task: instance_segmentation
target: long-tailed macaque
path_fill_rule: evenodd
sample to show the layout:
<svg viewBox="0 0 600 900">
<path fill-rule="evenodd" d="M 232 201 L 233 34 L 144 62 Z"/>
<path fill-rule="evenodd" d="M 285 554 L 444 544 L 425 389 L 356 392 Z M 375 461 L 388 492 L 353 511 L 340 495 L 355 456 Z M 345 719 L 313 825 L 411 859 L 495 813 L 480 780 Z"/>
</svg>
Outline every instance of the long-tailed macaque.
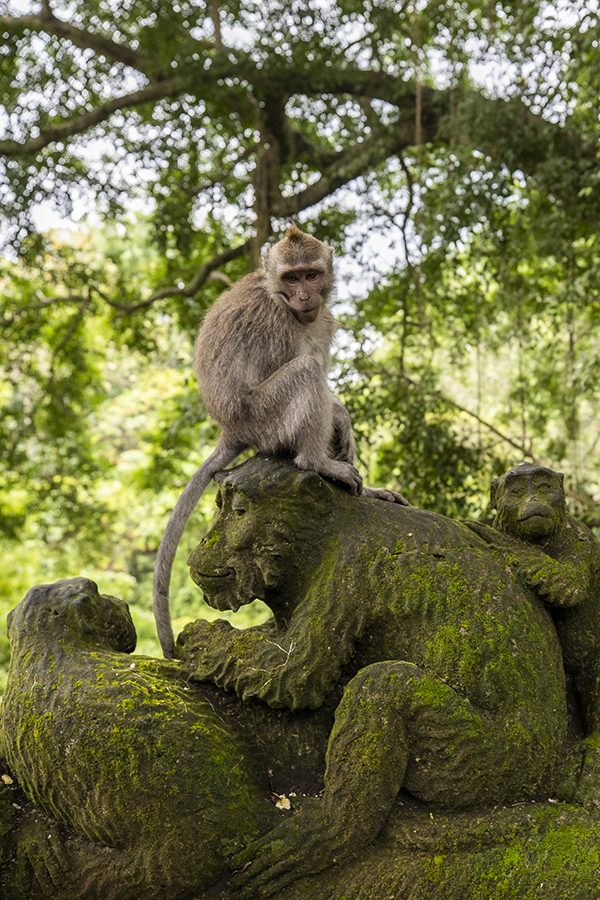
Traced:
<svg viewBox="0 0 600 900">
<path fill-rule="evenodd" d="M 326 379 L 335 321 L 326 305 L 333 287 L 332 251 L 324 243 L 293 226 L 267 253 L 264 268 L 244 277 L 223 294 L 207 314 L 196 337 L 195 368 L 204 404 L 223 429 L 216 448 L 192 477 L 175 506 L 158 551 L 154 583 L 154 611 L 159 639 L 165 656 L 171 659 L 175 649 L 169 611 L 169 582 L 175 552 L 191 512 L 213 476 L 250 446 L 269 454 L 292 453 L 295 465 L 347 485 L 351 492 L 407 505 L 407 501 L 398 493 L 384 489 L 363 488 L 360 476 L 354 465 L 355 446 L 349 414 L 328 387 Z"/>
</svg>

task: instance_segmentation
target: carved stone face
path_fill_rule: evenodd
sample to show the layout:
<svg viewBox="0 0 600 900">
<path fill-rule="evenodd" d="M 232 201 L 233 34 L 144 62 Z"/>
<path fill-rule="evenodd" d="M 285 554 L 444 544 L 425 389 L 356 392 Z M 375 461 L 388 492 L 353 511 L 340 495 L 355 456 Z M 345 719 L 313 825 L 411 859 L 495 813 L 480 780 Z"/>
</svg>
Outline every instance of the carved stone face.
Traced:
<svg viewBox="0 0 600 900">
<path fill-rule="evenodd" d="M 218 513 L 209 532 L 192 553 L 188 562 L 192 579 L 202 588 L 206 602 L 214 608 L 235 610 L 257 598 L 265 601 L 268 587 L 276 588 L 281 574 L 277 561 L 277 550 L 260 544 L 261 524 L 256 513 L 256 506 L 248 495 L 221 487 L 217 499 Z"/>
<path fill-rule="evenodd" d="M 500 530 L 527 541 L 541 541 L 551 536 L 559 526 L 565 514 L 566 509 L 562 475 L 544 467 L 524 464 L 510 471 L 495 482 L 492 488 L 492 501 L 497 511 L 495 524 Z"/>
<path fill-rule="evenodd" d="M 325 512 L 329 510 L 328 495 L 331 491 L 315 474 L 276 464 L 272 479 L 264 479 L 264 460 L 261 479 L 253 476 L 254 460 L 250 460 L 243 465 L 216 479 L 221 482 L 217 497 L 217 513 L 208 533 L 192 552 L 188 561 L 192 580 L 202 588 L 206 602 L 217 610 L 236 610 L 255 599 L 260 599 L 267 603 L 275 612 L 284 594 L 294 588 L 322 544 L 320 523 Z M 306 516 L 309 491 L 315 493 L 314 520 Z"/>
<path fill-rule="evenodd" d="M 100 594 L 94 581 L 84 578 L 72 578 L 45 585 L 39 585 L 31 589 L 20 603 L 9 615 L 7 621 L 9 638 L 14 645 L 24 634 L 40 632 L 53 639 L 60 639 L 66 636 L 72 641 L 77 641 L 117 651 L 132 652 L 136 644 L 136 632 L 126 603 L 118 598 Z"/>
</svg>

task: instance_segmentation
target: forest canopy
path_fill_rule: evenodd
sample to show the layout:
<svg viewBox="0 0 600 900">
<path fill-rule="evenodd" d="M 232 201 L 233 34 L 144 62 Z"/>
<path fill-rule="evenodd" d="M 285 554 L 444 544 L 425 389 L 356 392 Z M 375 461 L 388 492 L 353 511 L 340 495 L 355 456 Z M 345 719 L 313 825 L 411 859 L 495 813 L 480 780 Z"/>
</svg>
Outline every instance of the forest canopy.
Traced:
<svg viewBox="0 0 600 900">
<path fill-rule="evenodd" d="M 400 489 L 413 503 L 453 516 L 485 516 L 490 478 L 524 458 L 564 471 L 571 507 L 588 525 L 600 526 L 599 398 L 600 384 L 599 3 L 595 0 L 547 2 L 332 2 L 146 2 L 142 0 L 4 0 L 0 5 L 0 320 L 3 335 L 0 360 L 0 525 L 6 563 L 0 582 L 8 607 L 35 581 L 88 573 L 137 604 L 150 634 L 149 577 L 162 528 L 181 487 L 215 442 L 216 430 L 199 401 L 191 373 L 192 339 L 204 312 L 228 284 L 260 263 L 263 247 L 294 221 L 335 248 L 339 331 L 331 382 L 352 413 L 365 480 Z M 182 552 L 175 578 L 175 609 L 182 615 L 198 606 L 197 590 L 188 584 Z M 212 507 L 209 496 L 187 534 L 191 547 Z"/>
</svg>

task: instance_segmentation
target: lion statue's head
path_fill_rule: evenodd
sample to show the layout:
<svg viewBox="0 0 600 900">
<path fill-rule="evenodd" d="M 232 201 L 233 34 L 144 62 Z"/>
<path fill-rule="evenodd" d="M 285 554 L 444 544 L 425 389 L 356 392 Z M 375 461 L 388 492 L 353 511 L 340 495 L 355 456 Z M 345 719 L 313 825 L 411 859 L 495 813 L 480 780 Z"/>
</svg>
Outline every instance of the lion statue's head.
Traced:
<svg viewBox="0 0 600 900">
<path fill-rule="evenodd" d="M 257 456 L 239 466 L 218 475 L 217 513 L 209 531 L 193 551 L 188 561 L 192 578 L 202 589 L 207 603 L 218 610 L 236 610 L 255 599 L 261 599 L 275 611 L 285 599 L 287 584 L 297 584 L 304 571 L 309 572 L 319 557 L 326 529 L 336 505 L 350 498 L 342 491 L 332 487 L 315 473 L 302 471 L 285 461 Z"/>
</svg>

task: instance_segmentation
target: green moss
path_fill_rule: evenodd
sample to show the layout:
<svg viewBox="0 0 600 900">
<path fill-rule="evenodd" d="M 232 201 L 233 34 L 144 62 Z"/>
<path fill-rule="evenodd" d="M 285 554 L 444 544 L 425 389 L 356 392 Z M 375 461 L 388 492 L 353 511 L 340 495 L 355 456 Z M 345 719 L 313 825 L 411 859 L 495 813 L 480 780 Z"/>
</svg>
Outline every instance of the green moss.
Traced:
<svg viewBox="0 0 600 900">
<path fill-rule="evenodd" d="M 425 861 L 423 868 L 423 876 L 425 882 L 432 885 L 439 884 L 443 881 L 444 873 L 445 856 L 441 855 L 437 855 Z"/>
<path fill-rule="evenodd" d="M 222 535 L 220 531 L 216 529 L 212 529 L 209 535 L 204 538 L 204 543 L 207 548 L 213 547 L 217 544 L 222 540 Z"/>
<path fill-rule="evenodd" d="M 80 851 L 93 857 L 95 845 L 111 847 L 124 853 L 115 859 L 114 884 L 135 885 L 135 898 L 141 889 L 149 896 L 176 896 L 188 889 L 200 890 L 225 872 L 224 841 L 243 843 L 258 834 L 265 816 L 263 779 L 239 735 L 198 691 L 192 693 L 177 664 L 98 649 L 106 631 L 113 642 L 115 633 L 131 644 L 127 608 L 99 595 L 92 584 L 82 579 L 47 587 L 48 603 L 39 588 L 30 605 L 27 597 L 15 615 L 14 646 L 8 688 L 1 710 L 1 730 L 9 764 L 30 799 L 41 810 L 89 842 Z M 22 885 L 31 867 L 49 865 L 52 859 L 35 861 L 37 844 L 19 840 L 24 862 Z M 91 860 L 83 859 L 81 867 L 72 867 L 75 878 L 87 871 Z M 112 870 L 110 856 L 98 868 L 97 878 Z M 87 645 L 94 621 L 99 629 L 93 650 Z M 78 637 L 76 614 L 97 617 L 83 622 Z M 60 676 L 48 680 L 47 670 L 60 671 Z M 76 887 L 67 896 L 78 896 Z M 35 652 L 24 652 L 28 644 Z"/>
</svg>

